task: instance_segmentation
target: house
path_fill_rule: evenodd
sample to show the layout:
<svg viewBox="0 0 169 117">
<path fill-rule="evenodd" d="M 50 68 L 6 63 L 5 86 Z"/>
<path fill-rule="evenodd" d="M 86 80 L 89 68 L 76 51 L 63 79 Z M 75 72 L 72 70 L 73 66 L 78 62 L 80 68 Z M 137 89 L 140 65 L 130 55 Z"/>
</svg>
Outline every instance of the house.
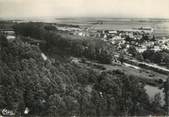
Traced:
<svg viewBox="0 0 169 117">
<path fill-rule="evenodd" d="M 160 51 L 161 50 L 159 46 L 154 46 L 153 50 L 156 51 Z"/>
<path fill-rule="evenodd" d="M 142 47 L 136 48 L 139 53 L 141 53 L 147 50 L 147 47 L 143 45 Z"/>
</svg>

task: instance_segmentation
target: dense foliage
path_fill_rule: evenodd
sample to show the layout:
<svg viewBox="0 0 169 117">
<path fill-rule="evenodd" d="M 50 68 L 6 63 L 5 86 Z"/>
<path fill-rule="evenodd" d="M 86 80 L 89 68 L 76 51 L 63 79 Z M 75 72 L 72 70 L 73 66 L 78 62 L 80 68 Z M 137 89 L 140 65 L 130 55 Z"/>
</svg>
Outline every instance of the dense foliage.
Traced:
<svg viewBox="0 0 169 117">
<path fill-rule="evenodd" d="M 57 30 L 48 32 L 50 31 L 45 30 L 44 25 L 43 25 L 40 23 L 22 23 L 14 26 L 16 33 L 17 34 L 25 36 L 27 36 L 41 40 L 45 40 L 46 42 L 46 44 L 42 47 L 41 48 L 45 51 L 47 50 L 51 52 L 51 51 L 56 53 L 57 52 L 64 54 L 63 53 L 71 55 L 81 57 L 85 57 L 94 60 L 96 60 L 102 63 L 111 63 L 112 59 L 113 51 L 113 47 L 109 44 L 103 41 L 104 40 L 85 38 L 87 39 L 81 39 L 81 37 L 75 36 L 70 35 L 62 32 L 57 31 Z"/>
<path fill-rule="evenodd" d="M 157 63 L 157 64 L 165 66 L 169 68 L 169 51 L 167 50 L 155 51 L 150 49 L 146 49 L 148 50 L 144 51 L 142 55 L 143 55 L 144 59 L 146 59 L 150 61 L 150 62 Z"/>
<path fill-rule="evenodd" d="M 168 116 L 169 114 L 169 76 L 168 78 L 164 84 L 164 88 L 165 98 L 165 106 L 164 106 Z"/>
<path fill-rule="evenodd" d="M 149 101 L 148 95 L 146 94 L 144 89 L 144 85 L 132 76 L 128 76 L 120 71 L 104 72 L 100 73 L 93 70 L 82 65 L 69 62 L 69 60 L 61 61 L 56 57 L 54 58 L 49 58 L 45 61 L 41 55 L 42 51 L 37 46 L 26 43 L 23 43 L 19 38 L 13 41 L 8 43 L 4 37 L 1 37 L 0 46 L 0 90 L 0 108 L 6 108 L 10 110 L 14 110 L 17 114 L 22 114 L 26 106 L 30 109 L 30 114 L 40 115 L 71 116 L 75 115 L 84 116 L 93 116 L 132 115 L 164 114 L 163 111 L 157 111 L 152 109 L 154 109 L 152 105 Z"/>
</svg>

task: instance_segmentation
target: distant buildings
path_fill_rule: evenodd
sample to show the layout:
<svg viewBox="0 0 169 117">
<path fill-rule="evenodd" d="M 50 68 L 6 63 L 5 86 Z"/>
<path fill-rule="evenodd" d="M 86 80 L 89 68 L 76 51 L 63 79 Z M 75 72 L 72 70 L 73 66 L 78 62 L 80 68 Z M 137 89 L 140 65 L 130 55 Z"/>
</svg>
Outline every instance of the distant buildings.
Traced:
<svg viewBox="0 0 169 117">
<path fill-rule="evenodd" d="M 121 48 L 122 45 L 126 44 L 126 47 L 129 47 L 130 45 L 135 46 L 138 52 L 143 52 L 148 48 L 150 48 L 154 50 L 155 51 L 159 51 L 162 49 L 169 49 L 169 39 L 164 38 L 159 40 L 153 40 L 154 37 L 153 32 L 154 34 L 154 29 L 151 27 L 143 27 L 128 29 L 109 30 L 98 30 L 87 28 L 76 27 L 70 26 L 58 26 L 56 25 L 57 30 L 64 31 L 62 32 L 67 32 L 72 35 L 75 35 L 83 37 L 88 37 L 101 39 L 105 41 L 107 41 L 118 46 L 118 48 Z M 16 37 L 11 36 L 13 32 L 6 32 L 9 36 L 7 37 L 11 39 Z M 129 40 L 125 39 L 128 38 Z"/>
</svg>

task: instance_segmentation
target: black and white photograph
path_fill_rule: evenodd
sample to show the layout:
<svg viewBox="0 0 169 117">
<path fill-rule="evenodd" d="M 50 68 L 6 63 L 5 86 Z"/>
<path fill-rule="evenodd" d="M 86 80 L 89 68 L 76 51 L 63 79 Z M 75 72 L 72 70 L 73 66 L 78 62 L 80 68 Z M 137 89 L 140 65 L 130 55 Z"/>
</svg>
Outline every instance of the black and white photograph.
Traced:
<svg viewBox="0 0 169 117">
<path fill-rule="evenodd" d="M 136 117 L 140 116 L 144 117 L 169 117 L 169 0 L 0 0 L 0 117 L 132 117 Z"/>
</svg>

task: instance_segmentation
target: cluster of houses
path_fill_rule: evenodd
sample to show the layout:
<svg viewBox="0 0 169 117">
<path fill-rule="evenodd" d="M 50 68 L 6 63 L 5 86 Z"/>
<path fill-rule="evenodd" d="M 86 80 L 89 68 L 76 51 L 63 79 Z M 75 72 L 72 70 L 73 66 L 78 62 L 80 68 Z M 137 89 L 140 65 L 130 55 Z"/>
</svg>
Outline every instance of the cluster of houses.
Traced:
<svg viewBox="0 0 169 117">
<path fill-rule="evenodd" d="M 158 46 L 160 47 L 158 48 L 165 49 L 169 49 L 169 37 L 167 38 L 168 37 L 163 37 L 163 38 L 157 41 L 157 43 L 155 43 L 157 47 Z"/>
<path fill-rule="evenodd" d="M 117 45 L 117 48 L 122 49 L 122 48 L 126 50 L 131 46 L 131 45 L 137 47 L 135 48 L 139 50 L 138 51 L 142 52 L 146 50 L 147 49 L 147 45 L 150 44 L 150 41 L 148 41 L 154 38 L 153 33 L 153 28 L 149 27 L 141 27 L 141 28 L 125 29 L 117 30 L 113 30 L 99 31 L 102 37 L 101 38 L 106 41 L 108 41 L 113 44 Z M 149 39 L 149 40 L 145 40 L 142 42 L 141 42 L 145 35 L 146 35 L 147 39 Z"/>
<path fill-rule="evenodd" d="M 146 42 L 142 43 L 140 47 L 136 47 L 137 51 L 139 52 L 143 52 L 147 50 L 148 48 L 155 51 L 159 51 L 164 49 L 169 50 L 169 38 L 165 37 L 161 38 L 163 39 L 159 39 L 154 41 L 147 41 L 149 42 L 145 41 Z"/>
<path fill-rule="evenodd" d="M 87 28 L 74 27 L 62 26 L 57 26 L 56 28 L 59 30 L 68 32 L 69 34 L 73 35 L 77 35 L 83 37 L 89 37 L 101 39 L 105 41 L 107 41 L 113 44 L 116 44 L 119 49 L 120 49 L 125 45 L 126 50 L 132 45 L 133 47 L 133 44 L 136 48 L 138 52 L 143 52 L 149 48 L 153 49 L 154 51 L 158 51 L 164 49 L 169 49 L 169 38 L 165 38 L 157 40 L 152 40 L 154 37 L 154 31 L 152 27 L 144 27 L 128 29 L 110 30 L 99 30 Z M 140 44 L 140 40 L 144 38 L 142 37 L 146 35 L 148 39 L 149 40 L 143 40 Z M 132 39 L 132 40 L 129 44 L 126 40 L 126 38 Z"/>
<path fill-rule="evenodd" d="M 155 51 L 159 51 L 163 49 L 169 49 L 169 37 L 164 37 L 161 39 L 155 39 L 154 34 L 153 28 L 149 27 L 140 27 L 142 28 L 137 28 L 126 30 L 113 30 L 99 31 L 100 33 L 100 35 L 103 40 L 111 42 L 112 44 L 116 44 L 118 49 L 124 48 L 126 51 L 131 45 L 134 46 L 137 50 L 137 51 L 141 53 L 147 50 L 148 48 L 153 50 Z M 130 42 L 126 40 L 128 39 L 125 38 L 129 38 Z"/>
</svg>

